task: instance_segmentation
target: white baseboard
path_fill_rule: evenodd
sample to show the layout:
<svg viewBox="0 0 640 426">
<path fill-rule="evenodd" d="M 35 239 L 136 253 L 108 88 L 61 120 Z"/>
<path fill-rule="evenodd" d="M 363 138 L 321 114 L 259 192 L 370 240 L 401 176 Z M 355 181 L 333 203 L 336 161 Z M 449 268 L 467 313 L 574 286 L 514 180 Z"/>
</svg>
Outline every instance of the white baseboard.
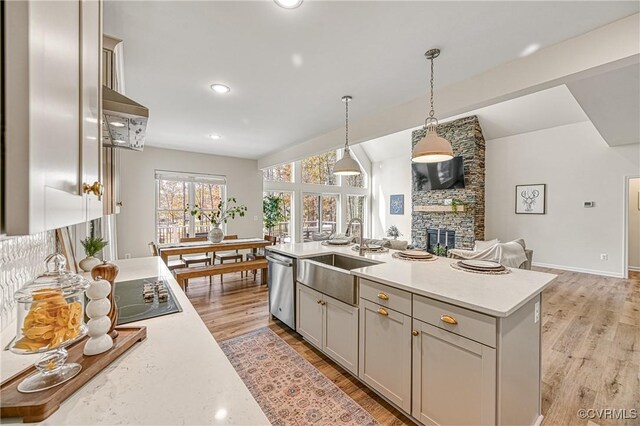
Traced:
<svg viewBox="0 0 640 426">
<path fill-rule="evenodd" d="M 620 278 L 624 278 L 624 274 L 618 272 L 602 271 L 576 267 L 561 265 L 549 264 L 545 263 L 533 262 L 532 265 L 539 267 L 557 269 L 575 272 L 605 276 L 610 277 Z"/>
<path fill-rule="evenodd" d="M 628 269 L 631 271 L 635 271 L 640 272 L 640 267 L 632 266 L 628 266 Z"/>
</svg>

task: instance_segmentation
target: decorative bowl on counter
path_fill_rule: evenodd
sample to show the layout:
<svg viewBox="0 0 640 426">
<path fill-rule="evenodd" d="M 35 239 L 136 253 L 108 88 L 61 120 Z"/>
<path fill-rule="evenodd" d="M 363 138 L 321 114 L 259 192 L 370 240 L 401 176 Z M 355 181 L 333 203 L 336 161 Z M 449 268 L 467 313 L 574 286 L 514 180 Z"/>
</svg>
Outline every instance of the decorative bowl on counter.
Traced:
<svg viewBox="0 0 640 426">
<path fill-rule="evenodd" d="M 68 354 L 65 347 L 78 341 L 86 335 L 87 328 L 84 322 L 84 293 L 90 283 L 81 276 L 66 270 L 66 259 L 60 254 L 52 254 L 45 260 L 46 272 L 27 283 L 15 293 L 15 298 L 18 303 L 17 334 L 10 348 L 12 352 L 19 354 L 44 353 L 43 357 L 34 364 L 39 371 L 28 377 L 18 385 L 18 390 L 24 393 L 35 392 L 51 388 L 72 378 L 80 372 L 81 368 L 79 364 L 65 363 Z"/>
</svg>

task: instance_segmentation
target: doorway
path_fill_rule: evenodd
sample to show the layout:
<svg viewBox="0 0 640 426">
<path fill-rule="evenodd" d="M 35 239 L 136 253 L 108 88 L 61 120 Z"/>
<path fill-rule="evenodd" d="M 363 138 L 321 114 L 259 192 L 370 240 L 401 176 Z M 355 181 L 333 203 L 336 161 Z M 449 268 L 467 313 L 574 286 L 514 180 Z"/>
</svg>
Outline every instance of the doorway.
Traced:
<svg viewBox="0 0 640 426">
<path fill-rule="evenodd" d="M 628 177 L 626 183 L 625 200 L 626 198 L 625 214 L 626 218 L 625 222 L 626 228 L 626 256 L 625 263 L 626 267 L 624 271 L 625 276 L 627 279 L 630 272 L 640 272 L 640 177 Z"/>
</svg>

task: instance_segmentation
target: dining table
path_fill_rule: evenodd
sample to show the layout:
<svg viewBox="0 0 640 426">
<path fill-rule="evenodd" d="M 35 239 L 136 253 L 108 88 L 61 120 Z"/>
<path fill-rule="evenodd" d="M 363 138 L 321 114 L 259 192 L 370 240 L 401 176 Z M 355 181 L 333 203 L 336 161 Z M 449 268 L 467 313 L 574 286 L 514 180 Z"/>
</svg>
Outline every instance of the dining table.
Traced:
<svg viewBox="0 0 640 426">
<path fill-rule="evenodd" d="M 197 241 L 177 243 L 168 243 L 159 245 L 158 250 L 161 258 L 167 265 L 170 256 L 178 256 L 194 254 L 228 251 L 243 250 L 251 250 L 254 254 L 260 248 L 272 245 L 272 243 L 262 238 L 240 238 L 236 239 L 223 240 L 217 243 L 206 241 Z"/>
</svg>

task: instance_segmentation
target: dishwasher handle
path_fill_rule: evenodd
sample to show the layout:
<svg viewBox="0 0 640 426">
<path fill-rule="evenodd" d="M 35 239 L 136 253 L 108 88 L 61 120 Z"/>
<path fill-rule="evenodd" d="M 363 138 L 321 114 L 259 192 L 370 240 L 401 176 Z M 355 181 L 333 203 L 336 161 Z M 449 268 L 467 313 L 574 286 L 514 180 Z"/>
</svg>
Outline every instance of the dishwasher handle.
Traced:
<svg viewBox="0 0 640 426">
<path fill-rule="evenodd" d="M 291 267 L 293 266 L 293 262 L 286 262 L 281 260 L 281 259 L 270 256 L 267 255 L 266 257 L 267 261 L 272 262 L 279 265 L 287 267 Z"/>
</svg>

